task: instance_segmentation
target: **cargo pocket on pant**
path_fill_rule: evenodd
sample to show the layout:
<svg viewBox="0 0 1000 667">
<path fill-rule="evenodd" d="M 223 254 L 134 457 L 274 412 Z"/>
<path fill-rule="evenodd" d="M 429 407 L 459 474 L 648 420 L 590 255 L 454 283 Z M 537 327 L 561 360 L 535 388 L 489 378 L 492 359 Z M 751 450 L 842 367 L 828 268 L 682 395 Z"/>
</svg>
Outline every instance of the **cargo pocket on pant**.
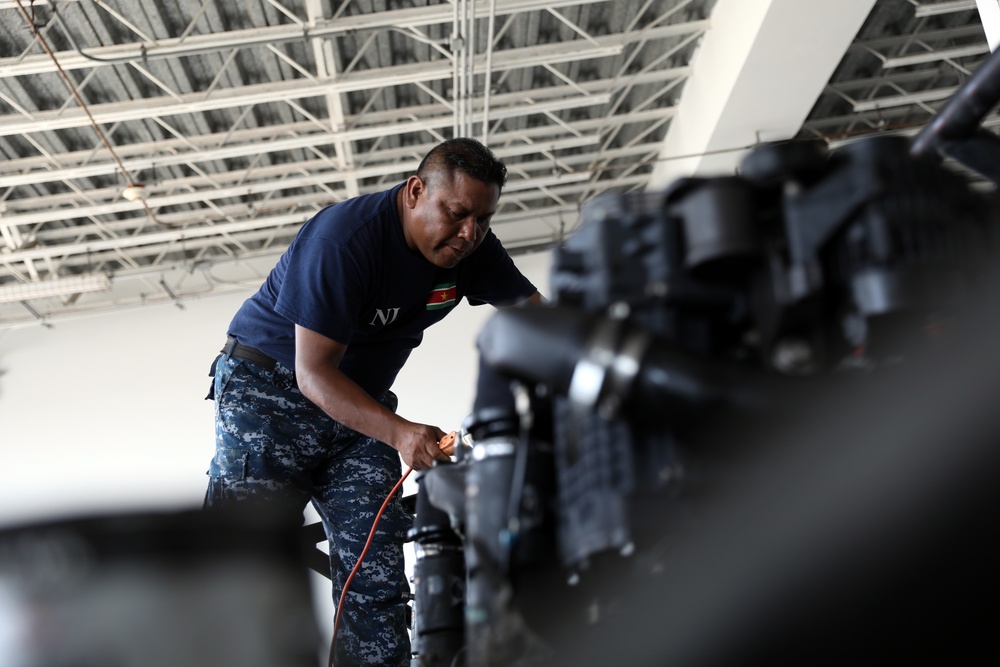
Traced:
<svg viewBox="0 0 1000 667">
<path fill-rule="evenodd" d="M 233 485 L 245 480 L 247 471 L 249 452 L 237 450 L 224 450 L 217 452 L 211 463 L 207 474 L 210 478 L 204 502 L 204 507 L 221 507 L 239 499 Z"/>
<path fill-rule="evenodd" d="M 218 354 L 212 363 L 208 375 L 210 379 L 210 386 L 206 396 L 205 395 L 205 400 L 214 400 L 215 396 L 215 374 L 216 376 L 219 361 L 223 356 Z"/>
</svg>

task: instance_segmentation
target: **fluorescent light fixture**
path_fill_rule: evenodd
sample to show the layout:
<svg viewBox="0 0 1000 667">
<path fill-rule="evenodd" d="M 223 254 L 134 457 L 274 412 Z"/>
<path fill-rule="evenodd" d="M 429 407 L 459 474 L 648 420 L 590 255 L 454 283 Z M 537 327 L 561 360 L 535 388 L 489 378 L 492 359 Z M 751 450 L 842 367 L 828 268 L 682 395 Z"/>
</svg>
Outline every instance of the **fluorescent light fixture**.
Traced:
<svg viewBox="0 0 1000 667">
<path fill-rule="evenodd" d="M 109 277 L 103 274 L 88 274 L 84 275 L 33 282 L 0 285 L 0 303 L 10 303 L 50 297 L 64 297 L 86 292 L 104 291 L 110 289 L 111 283 Z"/>
<path fill-rule="evenodd" d="M 949 98 L 956 91 L 955 87 L 927 90 L 910 94 L 893 95 L 874 99 L 860 101 L 853 103 L 853 111 L 858 113 L 887 108 L 938 101 Z"/>
<path fill-rule="evenodd" d="M 948 1 L 933 3 L 915 4 L 915 10 L 914 14 L 915 18 L 923 18 L 931 16 L 975 9 L 977 0 L 952 0 Z"/>
<path fill-rule="evenodd" d="M 146 190 L 144 184 L 128 184 L 122 192 L 122 195 L 126 200 L 135 202 L 136 201 L 144 201 L 147 196 Z"/>
<path fill-rule="evenodd" d="M 980 55 L 990 53 L 990 47 L 986 44 L 977 44 L 968 46 L 935 50 L 930 52 L 887 58 L 883 63 L 884 68 L 891 68 L 923 64 L 951 59 L 955 59 Z M 997 12 L 1000 13 L 1000 7 Z"/>
</svg>

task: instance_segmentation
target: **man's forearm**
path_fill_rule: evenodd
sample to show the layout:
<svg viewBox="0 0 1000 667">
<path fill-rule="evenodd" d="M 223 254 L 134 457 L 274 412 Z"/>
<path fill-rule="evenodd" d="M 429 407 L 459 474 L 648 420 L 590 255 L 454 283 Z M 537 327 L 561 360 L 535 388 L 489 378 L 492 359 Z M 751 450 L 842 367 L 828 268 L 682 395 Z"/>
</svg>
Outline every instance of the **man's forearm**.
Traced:
<svg viewBox="0 0 1000 667">
<path fill-rule="evenodd" d="M 358 432 L 390 445 L 398 451 L 406 464 L 415 469 L 424 469 L 431 466 L 434 461 L 448 458 L 439 449 L 438 442 L 445 434 L 440 428 L 403 419 L 384 407 L 338 368 L 347 349 L 346 345 L 296 325 L 296 358 L 295 369 L 298 385 L 303 394 L 334 420 Z"/>
<path fill-rule="evenodd" d="M 374 399 L 357 384 L 336 367 L 330 366 L 322 369 L 304 369 L 296 372 L 298 385 L 303 394 L 334 420 L 352 429 L 397 448 L 398 433 L 404 426 L 406 421 L 389 410 Z"/>
</svg>

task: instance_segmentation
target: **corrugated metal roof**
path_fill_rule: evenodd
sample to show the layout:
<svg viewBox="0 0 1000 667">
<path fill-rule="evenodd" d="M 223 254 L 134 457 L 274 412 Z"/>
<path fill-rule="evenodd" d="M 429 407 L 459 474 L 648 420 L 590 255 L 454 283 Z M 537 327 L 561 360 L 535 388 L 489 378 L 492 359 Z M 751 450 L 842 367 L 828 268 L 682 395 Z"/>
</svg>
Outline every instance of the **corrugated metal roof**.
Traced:
<svg viewBox="0 0 1000 667">
<path fill-rule="evenodd" d="M 61 0 L 0 0 L 0 288 L 81 275 L 110 276 L 115 289 L 94 295 L 30 298 L 0 305 L 0 328 L 80 312 L 158 302 L 255 284 L 309 216 L 331 202 L 401 181 L 436 142 L 459 133 L 483 139 L 507 162 L 511 175 L 494 228 L 512 250 L 552 245 L 572 229 L 580 206 L 605 190 L 644 188 L 686 81 L 698 40 L 710 26 L 715 0 L 505 0 L 470 2 L 351 0 L 328 4 L 313 0 Z M 974 2 L 915 3 L 909 0 L 880 0 L 799 134 L 838 140 L 868 132 L 903 131 L 921 125 L 988 52 Z"/>
</svg>

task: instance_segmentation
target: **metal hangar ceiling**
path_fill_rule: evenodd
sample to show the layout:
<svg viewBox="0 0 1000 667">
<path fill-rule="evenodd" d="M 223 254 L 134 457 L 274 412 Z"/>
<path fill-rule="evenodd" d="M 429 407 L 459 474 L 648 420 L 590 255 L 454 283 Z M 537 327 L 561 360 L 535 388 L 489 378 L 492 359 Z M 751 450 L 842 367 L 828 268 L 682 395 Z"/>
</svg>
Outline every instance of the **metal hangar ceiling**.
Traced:
<svg viewBox="0 0 1000 667">
<path fill-rule="evenodd" d="M 834 144 L 874 133 L 917 131 L 990 51 L 976 0 L 838 0 L 837 4 L 788 0 L 349 0 L 0 0 L 0 329 L 45 324 L 64 318 L 256 287 L 307 218 L 325 205 L 361 193 L 383 189 L 407 177 L 430 146 L 453 135 L 483 139 L 508 165 L 511 175 L 493 228 L 513 253 L 549 248 L 573 231 L 580 206 L 608 189 L 656 188 L 678 175 L 730 171 L 744 152 L 760 141 L 821 137 Z"/>
</svg>

